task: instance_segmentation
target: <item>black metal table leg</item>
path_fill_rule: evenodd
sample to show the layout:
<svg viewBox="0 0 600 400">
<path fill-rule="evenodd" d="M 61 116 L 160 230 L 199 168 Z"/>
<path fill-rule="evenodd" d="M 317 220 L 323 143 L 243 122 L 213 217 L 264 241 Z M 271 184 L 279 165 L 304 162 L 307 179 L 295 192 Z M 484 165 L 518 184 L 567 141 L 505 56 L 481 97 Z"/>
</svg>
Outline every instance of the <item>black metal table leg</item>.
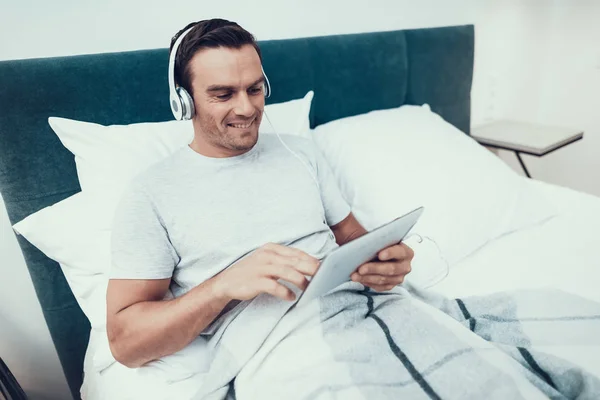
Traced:
<svg viewBox="0 0 600 400">
<path fill-rule="evenodd" d="M 4 398 L 8 400 L 27 400 L 27 396 L 7 366 L 0 357 L 0 398 Z"/>
<path fill-rule="evenodd" d="M 532 178 L 531 177 L 521 157 L 519 152 L 517 151 L 515 151 L 515 153 L 521 166 L 525 173 L 528 178 Z"/>
</svg>

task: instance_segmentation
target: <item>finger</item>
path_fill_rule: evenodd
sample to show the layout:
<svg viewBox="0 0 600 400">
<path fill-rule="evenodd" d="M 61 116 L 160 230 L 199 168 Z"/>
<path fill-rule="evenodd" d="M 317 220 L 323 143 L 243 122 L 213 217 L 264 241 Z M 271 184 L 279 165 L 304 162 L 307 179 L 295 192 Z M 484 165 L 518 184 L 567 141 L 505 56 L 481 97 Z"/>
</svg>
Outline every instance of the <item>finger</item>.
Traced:
<svg viewBox="0 0 600 400">
<path fill-rule="evenodd" d="M 283 300 L 293 301 L 295 299 L 295 295 L 290 289 L 279 283 L 273 279 L 265 278 L 260 281 L 260 288 L 261 292 L 269 294 Z"/>
<path fill-rule="evenodd" d="M 410 247 L 403 243 L 401 243 L 389 247 L 381 251 L 378 256 L 379 260 L 383 261 L 394 260 L 399 260 L 412 259 L 414 255 L 413 251 Z"/>
<path fill-rule="evenodd" d="M 359 277 L 359 283 L 361 283 L 367 285 L 383 286 L 384 285 L 390 284 L 389 279 L 390 278 L 385 276 L 379 275 L 363 275 Z"/>
<path fill-rule="evenodd" d="M 400 243 L 386 248 L 379 252 L 378 257 L 380 261 L 399 260 L 411 260 L 414 256 L 414 251 L 410 247 L 403 243 Z"/>
<path fill-rule="evenodd" d="M 289 265 L 290 265 L 298 271 L 302 273 L 303 275 L 312 276 L 316 273 L 320 265 L 320 261 L 316 260 L 303 260 L 293 259 L 289 261 Z"/>
<path fill-rule="evenodd" d="M 281 265 L 285 265 L 289 266 L 303 274 L 303 275 L 312 276 L 316 273 L 320 264 L 319 260 L 312 258 L 300 258 L 293 256 L 286 256 L 275 254 L 270 257 L 271 264 Z"/>
<path fill-rule="evenodd" d="M 399 245 L 394 245 L 386 248 L 382 250 L 378 253 L 378 259 L 381 261 L 387 261 L 395 258 L 395 254 L 397 253 L 396 247 Z"/>
<path fill-rule="evenodd" d="M 395 261 L 393 262 L 373 262 L 364 264 L 358 268 L 357 272 L 361 275 L 378 275 L 393 276 L 398 275 L 404 273 L 407 268 L 403 263 Z"/>
<path fill-rule="evenodd" d="M 321 261 L 298 249 L 293 248 L 273 243 L 269 243 L 262 248 L 273 253 L 270 257 L 277 256 L 279 261 L 272 260 L 273 262 L 282 264 L 281 257 L 283 257 L 287 259 L 285 263 L 292 264 L 298 270 L 304 274 L 312 277 L 316 273 Z"/>
<path fill-rule="evenodd" d="M 314 260 L 318 261 L 318 260 L 305 252 L 299 249 L 274 243 L 268 243 L 262 247 L 267 250 L 271 251 L 282 256 L 291 257 L 308 260 Z"/>
<path fill-rule="evenodd" d="M 359 275 L 357 282 L 367 285 L 385 286 L 392 285 L 396 285 L 401 283 L 405 280 L 403 275 L 394 276 L 392 277 L 380 275 L 367 275 L 361 276 Z"/>
<path fill-rule="evenodd" d="M 305 290 L 308 284 L 308 281 L 305 276 L 291 265 L 281 264 L 273 264 L 265 266 L 266 270 L 265 271 L 266 275 L 272 278 L 278 279 L 282 279 L 291 283 L 298 287 L 301 290 Z"/>
<path fill-rule="evenodd" d="M 378 285 L 365 285 L 378 292 L 382 292 L 391 290 L 396 286 L 394 285 L 388 285 L 384 286 Z"/>
</svg>

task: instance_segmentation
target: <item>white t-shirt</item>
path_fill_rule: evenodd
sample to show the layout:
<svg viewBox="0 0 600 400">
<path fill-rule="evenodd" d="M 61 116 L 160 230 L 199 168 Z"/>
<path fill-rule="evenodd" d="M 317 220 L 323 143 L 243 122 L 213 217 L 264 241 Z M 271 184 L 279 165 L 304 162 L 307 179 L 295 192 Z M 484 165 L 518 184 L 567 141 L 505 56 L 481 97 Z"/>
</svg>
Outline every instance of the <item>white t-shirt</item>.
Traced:
<svg viewBox="0 0 600 400">
<path fill-rule="evenodd" d="M 338 223 L 349 214 L 350 208 L 340 193 L 330 168 L 310 140 L 286 135 L 281 138 L 304 162 L 289 152 L 274 134 L 262 134 L 254 147 L 243 155 L 227 158 L 211 158 L 200 155 L 186 146 L 165 160 L 153 166 L 134 180 L 119 204 L 113 224 L 112 237 L 112 264 L 110 279 L 159 279 L 172 278 L 170 289 L 175 298 L 180 296 L 266 243 L 271 242 L 294 247 L 320 259 L 338 246 L 330 227 Z"/>
</svg>

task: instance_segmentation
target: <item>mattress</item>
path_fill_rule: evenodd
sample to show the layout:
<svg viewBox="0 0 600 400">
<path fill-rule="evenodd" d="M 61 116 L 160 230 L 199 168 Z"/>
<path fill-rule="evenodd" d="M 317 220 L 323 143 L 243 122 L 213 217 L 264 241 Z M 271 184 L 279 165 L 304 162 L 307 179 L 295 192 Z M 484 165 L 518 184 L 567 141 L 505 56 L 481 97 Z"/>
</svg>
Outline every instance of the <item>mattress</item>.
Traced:
<svg viewBox="0 0 600 400">
<path fill-rule="evenodd" d="M 546 287 L 554 287 L 600 302 L 600 268 L 596 252 L 600 247 L 600 235 L 597 231 L 600 227 L 600 198 L 562 187 L 530 179 L 529 184 L 555 206 L 557 212 L 555 216 L 535 226 L 507 234 L 490 242 L 452 267 L 447 277 L 429 289 L 451 297 L 460 297 L 489 294 L 498 291 Z M 93 399 L 105 397 L 110 391 L 112 396 L 119 394 L 119 399 L 128 389 L 135 397 L 136 376 L 127 368 L 118 364 L 112 365 L 103 375 L 94 371 L 91 360 L 102 333 L 92 332 L 84 366 L 85 378 L 82 390 L 82 399 Z M 554 347 L 543 350 L 564 358 L 600 376 L 600 348 L 570 346 Z M 105 394 L 100 396 L 100 387 Z"/>
</svg>

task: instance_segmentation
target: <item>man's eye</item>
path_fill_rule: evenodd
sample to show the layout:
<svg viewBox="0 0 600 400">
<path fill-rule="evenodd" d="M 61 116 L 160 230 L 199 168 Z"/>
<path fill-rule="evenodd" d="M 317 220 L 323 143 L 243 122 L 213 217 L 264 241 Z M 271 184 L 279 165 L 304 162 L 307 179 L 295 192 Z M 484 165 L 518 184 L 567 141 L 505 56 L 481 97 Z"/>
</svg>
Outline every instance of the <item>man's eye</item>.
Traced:
<svg viewBox="0 0 600 400">
<path fill-rule="evenodd" d="M 228 100 L 231 96 L 231 94 L 229 93 L 225 94 L 223 94 L 215 96 L 220 100 Z"/>
<path fill-rule="evenodd" d="M 261 93 L 262 91 L 262 86 L 258 86 L 260 87 L 254 87 L 249 89 L 249 93 L 253 95 L 256 95 Z"/>
</svg>

